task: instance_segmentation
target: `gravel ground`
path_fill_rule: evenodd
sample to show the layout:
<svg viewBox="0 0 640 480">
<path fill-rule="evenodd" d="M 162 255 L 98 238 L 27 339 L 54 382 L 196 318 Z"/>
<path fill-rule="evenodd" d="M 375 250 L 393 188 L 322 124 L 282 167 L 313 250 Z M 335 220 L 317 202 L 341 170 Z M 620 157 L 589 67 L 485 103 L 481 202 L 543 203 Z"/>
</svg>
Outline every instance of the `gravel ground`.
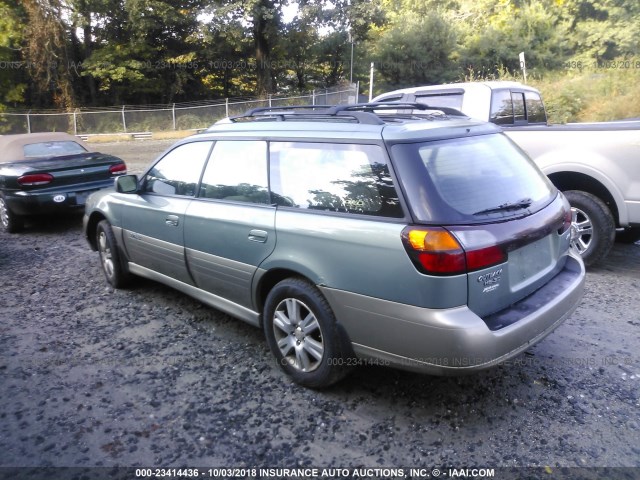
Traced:
<svg viewBox="0 0 640 480">
<path fill-rule="evenodd" d="M 173 144 L 178 140 L 137 140 L 135 141 L 112 142 L 106 143 L 93 143 L 89 145 L 93 150 L 117 156 L 123 159 L 127 164 L 129 173 L 139 174 L 143 172 L 147 166 Z"/>
<path fill-rule="evenodd" d="M 272 360 L 261 331 L 207 307 L 186 296 L 154 282 L 141 280 L 130 291 L 109 289 L 100 269 L 97 254 L 90 251 L 81 233 L 81 220 L 78 216 L 36 222 L 20 235 L 0 234 L 0 466 L 284 467 L 478 467 L 640 467 L 640 245 L 617 244 L 605 264 L 588 272 L 586 293 L 580 308 L 555 333 L 511 363 L 470 377 L 437 378 L 376 367 L 360 367 L 343 383 L 323 391 L 308 390 L 291 383 Z M 142 141 L 136 148 L 152 149 Z"/>
</svg>

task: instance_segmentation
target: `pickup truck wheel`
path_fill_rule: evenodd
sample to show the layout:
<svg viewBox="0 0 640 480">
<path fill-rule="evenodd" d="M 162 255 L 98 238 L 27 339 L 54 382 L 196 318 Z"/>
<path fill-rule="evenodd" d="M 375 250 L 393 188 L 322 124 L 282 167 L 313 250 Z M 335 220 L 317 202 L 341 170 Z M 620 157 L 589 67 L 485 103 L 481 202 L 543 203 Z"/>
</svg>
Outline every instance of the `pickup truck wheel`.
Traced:
<svg viewBox="0 0 640 480">
<path fill-rule="evenodd" d="M 640 227 L 629 227 L 624 230 L 617 233 L 616 237 L 616 241 L 623 243 L 630 243 L 628 244 L 634 243 L 640 240 Z"/>
<path fill-rule="evenodd" d="M 100 258 L 102 269 L 109 284 L 116 288 L 124 288 L 130 283 L 131 275 L 123 266 L 121 262 L 120 255 L 112 228 L 107 220 L 103 220 L 98 223 L 96 231 L 96 243 Z"/>
<path fill-rule="evenodd" d="M 24 228 L 24 223 L 22 218 L 11 211 L 8 206 L 3 196 L 0 196 L 0 226 L 5 232 L 10 233 L 15 233 L 20 231 Z"/>
<path fill-rule="evenodd" d="M 267 342 L 281 369 L 297 383 L 305 387 L 316 388 L 326 387 L 342 379 L 347 374 L 347 359 L 343 354 L 343 338 L 333 313 L 327 301 L 313 285 L 301 278 L 288 278 L 275 285 L 268 295 L 265 304 L 263 326 Z"/>
<path fill-rule="evenodd" d="M 612 247 L 615 239 L 615 223 L 610 210 L 598 197 L 586 192 L 571 190 L 564 193 L 571 206 L 576 218 L 574 225 L 577 230 L 577 238 L 571 243 L 579 252 L 586 266 L 594 265 L 605 257 Z"/>
</svg>

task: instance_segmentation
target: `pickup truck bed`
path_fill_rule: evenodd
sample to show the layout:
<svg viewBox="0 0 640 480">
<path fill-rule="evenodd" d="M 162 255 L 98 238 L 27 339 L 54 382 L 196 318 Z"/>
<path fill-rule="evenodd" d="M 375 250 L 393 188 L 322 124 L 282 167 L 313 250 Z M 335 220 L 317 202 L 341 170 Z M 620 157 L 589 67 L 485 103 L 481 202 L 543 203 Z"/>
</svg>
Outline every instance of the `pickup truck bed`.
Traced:
<svg viewBox="0 0 640 480">
<path fill-rule="evenodd" d="M 640 241 L 640 120 L 560 125 L 548 125 L 541 94 L 535 89 L 516 82 L 474 82 L 468 83 L 410 88 L 386 93 L 375 98 L 374 101 L 391 100 L 422 103 L 432 106 L 454 108 L 471 117 L 493 122 L 504 127 L 506 134 L 530 156 L 558 189 L 564 192 L 573 207 L 574 223 L 578 233 L 574 243 L 587 265 L 594 265 L 609 253 L 617 234 L 620 241 Z"/>
</svg>

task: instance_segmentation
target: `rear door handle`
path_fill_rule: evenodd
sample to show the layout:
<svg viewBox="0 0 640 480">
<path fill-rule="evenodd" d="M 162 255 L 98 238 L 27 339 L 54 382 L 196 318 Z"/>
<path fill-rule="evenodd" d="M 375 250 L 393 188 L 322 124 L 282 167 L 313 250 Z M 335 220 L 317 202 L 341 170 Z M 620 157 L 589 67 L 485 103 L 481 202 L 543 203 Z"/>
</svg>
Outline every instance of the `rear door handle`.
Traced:
<svg viewBox="0 0 640 480">
<path fill-rule="evenodd" d="M 179 217 L 176 215 L 168 215 L 165 221 L 166 225 L 171 226 L 177 227 L 179 224 Z"/>
<path fill-rule="evenodd" d="M 261 230 L 254 229 L 249 232 L 248 239 L 251 241 L 262 243 L 266 243 L 268 236 L 268 232 Z"/>
</svg>

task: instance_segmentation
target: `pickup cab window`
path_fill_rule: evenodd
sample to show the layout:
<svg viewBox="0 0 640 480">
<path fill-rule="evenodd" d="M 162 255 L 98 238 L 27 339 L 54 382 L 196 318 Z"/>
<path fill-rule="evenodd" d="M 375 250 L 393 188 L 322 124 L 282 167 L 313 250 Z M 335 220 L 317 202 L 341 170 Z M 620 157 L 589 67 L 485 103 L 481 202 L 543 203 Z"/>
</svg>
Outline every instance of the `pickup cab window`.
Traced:
<svg viewBox="0 0 640 480">
<path fill-rule="evenodd" d="M 511 97 L 513 104 L 513 124 L 522 123 L 526 121 L 525 113 L 525 107 L 524 92 L 512 92 Z"/>
<path fill-rule="evenodd" d="M 500 125 L 504 125 L 513 124 L 513 105 L 510 90 L 495 90 L 492 95 L 491 103 L 490 120 L 493 123 Z"/>
<path fill-rule="evenodd" d="M 545 124 L 547 120 L 543 102 L 540 96 L 536 92 L 525 92 L 525 96 L 527 119 L 528 123 L 541 123 Z"/>
<path fill-rule="evenodd" d="M 534 92 L 526 91 L 495 90 L 492 94 L 490 116 L 489 120 L 493 123 L 503 125 L 546 123 L 546 115 L 543 103 L 540 95 Z"/>
</svg>

